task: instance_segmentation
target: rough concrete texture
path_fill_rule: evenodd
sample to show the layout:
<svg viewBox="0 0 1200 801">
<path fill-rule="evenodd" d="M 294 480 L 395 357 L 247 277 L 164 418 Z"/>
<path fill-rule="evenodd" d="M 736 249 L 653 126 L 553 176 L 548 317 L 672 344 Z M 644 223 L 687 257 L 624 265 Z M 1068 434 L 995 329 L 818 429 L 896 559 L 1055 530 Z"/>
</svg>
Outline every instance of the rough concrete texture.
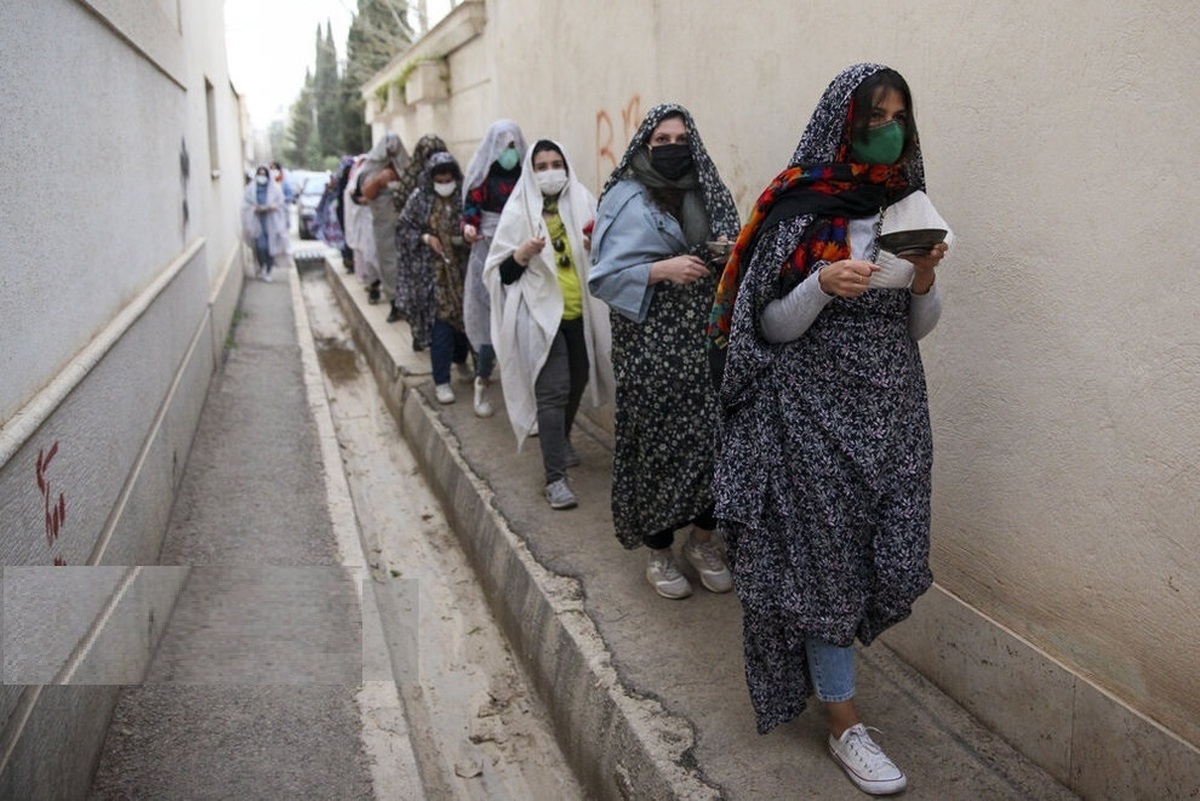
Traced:
<svg viewBox="0 0 1200 801">
<path fill-rule="evenodd" d="M 354 585 L 340 569 L 324 487 L 318 439 L 306 396 L 288 277 L 282 269 L 275 283 L 247 282 L 225 362 L 210 389 L 163 548 L 162 563 L 194 566 L 145 683 L 122 689 L 92 788 L 92 798 L 357 798 L 371 795 L 371 780 L 360 738 L 361 723 L 355 699 L 362 680 L 361 628 Z"/>
<path fill-rule="evenodd" d="M 502 408 L 489 420 L 473 416 L 467 384 L 459 384 L 459 402 L 442 407 L 433 400 L 426 353 L 411 353 L 406 325 L 385 323 L 386 306 L 367 306 L 362 288 L 333 259 L 325 270 L 358 341 L 431 484 L 439 493 L 498 617 L 557 723 L 561 745 L 590 793 L 603 798 L 845 798 L 859 795 L 824 751 L 825 722 L 817 708 L 763 738 L 756 733 L 743 678 L 739 605 L 733 594 L 716 596 L 700 589 L 687 601 L 669 602 L 656 596 L 643 579 L 645 552 L 625 553 L 612 534 L 609 498 L 612 445 L 603 431 L 582 421 L 573 441 L 584 462 L 570 473 L 581 506 L 565 513 L 551 510 L 542 498 L 542 472 L 536 439 L 519 454 Z M 877 739 L 910 777 L 906 798 L 1062 799 L 1075 796 L 985 728 L 881 644 L 861 650 L 857 701 L 867 723 L 884 729 Z"/>
</svg>

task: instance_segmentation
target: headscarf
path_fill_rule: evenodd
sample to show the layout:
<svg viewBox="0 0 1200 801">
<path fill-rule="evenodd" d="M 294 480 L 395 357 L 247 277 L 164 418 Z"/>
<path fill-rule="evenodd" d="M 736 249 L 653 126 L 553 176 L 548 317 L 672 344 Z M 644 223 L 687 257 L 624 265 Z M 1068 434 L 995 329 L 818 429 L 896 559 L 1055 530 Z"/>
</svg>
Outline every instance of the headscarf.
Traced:
<svg viewBox="0 0 1200 801">
<path fill-rule="evenodd" d="M 439 136 L 432 134 L 426 134 L 419 139 L 413 149 L 411 157 L 399 175 L 398 181 L 400 185 L 397 189 L 394 196 L 397 202 L 399 212 L 416 185 L 421 174 L 426 167 L 431 156 L 439 152 L 446 152 L 448 148 Z"/>
<path fill-rule="evenodd" d="M 779 272 L 779 298 L 805 279 L 818 264 L 850 257 L 847 229 L 848 218 L 869 216 L 913 192 L 925 188 L 923 164 L 919 142 L 915 142 L 911 153 L 897 165 L 869 165 L 849 162 L 854 93 L 863 81 L 887 67 L 878 64 L 864 63 L 851 66 L 834 78 L 821 97 L 786 170 L 776 176 L 759 197 L 727 263 L 719 282 L 709 326 L 710 344 L 719 349 L 726 348 L 743 266 L 749 264 L 759 235 L 777 226 L 788 253 Z"/>
<path fill-rule="evenodd" d="M 517 123 L 508 119 L 501 119 L 492 123 L 487 130 L 481 142 L 468 164 L 463 182 L 462 195 L 464 201 L 472 189 L 482 184 L 486 179 L 492 164 L 509 145 L 515 143 L 518 153 L 524 153 L 526 149 L 525 137 Z"/>
<path fill-rule="evenodd" d="M 428 160 L 398 222 L 398 238 L 402 233 L 407 240 L 406 252 L 416 255 L 421 273 L 427 276 L 435 288 L 432 298 L 433 308 L 410 308 L 410 320 L 415 336 L 420 329 L 422 338 L 428 335 L 434 318 L 441 319 L 461 330 L 463 326 L 463 289 L 467 251 L 466 246 L 454 244 L 461 210 L 461 198 L 457 192 L 444 197 L 435 193 L 433 173 L 448 170 L 460 181 L 463 175 L 452 153 L 441 151 L 433 154 Z M 441 241 L 444 256 L 439 260 L 432 250 L 418 244 L 422 232 L 430 233 Z"/>
<path fill-rule="evenodd" d="M 652 132 L 667 115 L 676 114 L 682 117 L 686 129 L 698 187 L 690 184 L 691 176 L 686 176 L 679 182 L 671 182 L 659 177 L 665 184 L 678 183 L 677 188 L 685 191 L 683 213 L 689 220 L 679 220 L 690 243 L 699 250 L 704 248 L 704 239 L 723 235 L 731 238 L 737 235 L 740 225 L 732 195 L 720 178 L 715 165 L 706 151 L 691 115 L 684 107 L 673 103 L 655 105 L 647 113 L 619 163 L 606 182 L 600 196 L 600 202 L 617 183 L 627 178 L 642 180 L 646 174 L 641 168 L 644 159 L 648 167 L 647 147 Z M 691 241 L 697 229 L 692 209 L 698 209 L 701 204 L 694 201 L 702 201 L 704 216 L 710 230 L 699 242 Z"/>
<path fill-rule="evenodd" d="M 367 160 L 362 172 L 367 179 L 390 163 L 397 175 L 401 174 L 405 165 L 409 160 L 408 156 L 404 151 L 401 140 L 398 134 L 388 131 L 371 149 L 367 155 Z"/>
<path fill-rule="evenodd" d="M 835 77 L 820 99 L 786 170 L 780 173 L 760 196 L 723 272 L 710 318 L 709 336 L 715 370 L 721 375 L 721 401 L 726 410 L 738 404 L 743 393 L 772 357 L 771 347 L 761 341 L 755 321 L 767 303 L 784 295 L 823 263 L 849 258 L 848 219 L 876 214 L 881 208 L 925 187 L 923 164 L 919 142 L 898 165 L 863 165 L 849 162 L 853 94 L 865 79 L 887 67 L 870 63 L 851 66 Z M 757 247 L 761 237 L 775 230 L 771 252 Z"/>
<path fill-rule="evenodd" d="M 426 230 L 431 212 L 436 205 L 443 210 L 443 217 L 461 213 L 461 199 L 456 192 L 445 199 L 435 192 L 433 177 L 434 172 L 451 170 L 457 182 L 461 180 L 462 174 L 457 161 L 449 151 L 440 151 L 432 154 L 427 160 L 405 205 L 398 223 L 399 228 L 409 227 L 414 240 Z M 444 234 L 448 243 L 452 231 L 447 230 L 436 233 Z M 423 255 L 425 250 L 419 250 Z"/>
</svg>

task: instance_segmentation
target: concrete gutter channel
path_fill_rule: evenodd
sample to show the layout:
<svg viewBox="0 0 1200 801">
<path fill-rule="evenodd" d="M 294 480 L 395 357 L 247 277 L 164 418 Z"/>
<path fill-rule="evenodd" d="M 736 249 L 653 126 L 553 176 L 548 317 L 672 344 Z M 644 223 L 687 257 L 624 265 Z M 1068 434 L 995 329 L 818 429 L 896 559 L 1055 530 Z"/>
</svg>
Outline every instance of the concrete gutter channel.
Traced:
<svg viewBox="0 0 1200 801">
<path fill-rule="evenodd" d="M 550 510 L 541 496 L 541 469 L 536 440 L 519 453 L 502 408 L 493 419 L 479 420 L 472 415 L 469 384 L 456 382 L 460 402 L 444 407 L 433 401 L 427 353 L 412 353 L 406 324 L 386 324 L 387 305 L 369 306 L 356 278 L 343 272 L 339 258 L 328 257 L 324 273 L 385 398 L 460 539 L 496 616 L 553 721 L 561 747 L 586 790 L 597 798 L 841 798 L 859 795 L 824 752 L 823 718 L 814 711 L 765 738 L 756 734 L 741 667 L 740 609 L 734 595 L 715 596 L 699 588 L 686 602 L 668 602 L 655 596 L 641 577 L 644 554 L 623 552 L 612 535 L 608 488 L 612 449 L 607 432 L 583 419 L 575 440 L 585 465 L 571 475 L 581 506 L 565 513 Z M 890 727 L 880 741 L 911 777 L 907 798 L 1072 798 L 1076 797 L 982 726 L 879 643 L 862 653 L 858 688 L 868 723 Z"/>
</svg>

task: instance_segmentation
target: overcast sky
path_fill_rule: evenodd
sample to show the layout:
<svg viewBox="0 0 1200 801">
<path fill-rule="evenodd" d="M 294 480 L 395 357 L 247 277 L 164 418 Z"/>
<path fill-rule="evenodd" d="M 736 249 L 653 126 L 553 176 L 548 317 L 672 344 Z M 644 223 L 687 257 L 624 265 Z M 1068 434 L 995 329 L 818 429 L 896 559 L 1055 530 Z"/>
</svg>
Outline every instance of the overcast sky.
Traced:
<svg viewBox="0 0 1200 801">
<path fill-rule="evenodd" d="M 357 7 L 357 0 L 225 0 L 225 27 L 229 70 L 234 86 L 246 99 L 253 128 L 264 129 L 275 119 L 283 119 L 302 88 L 306 68 L 315 70 L 315 38 L 317 26 L 330 22 L 339 60 L 344 62 L 347 33 Z M 431 27 L 450 10 L 450 0 L 425 0 Z M 411 0 L 410 24 L 417 28 L 416 0 Z"/>
<path fill-rule="evenodd" d="M 356 0 L 225 0 L 225 24 L 229 71 L 234 87 L 245 97 L 253 128 L 266 128 L 273 119 L 282 119 L 302 88 L 306 68 L 315 69 L 315 38 L 317 25 L 330 21 L 339 59 L 344 59 L 347 32 L 357 5 Z"/>
</svg>

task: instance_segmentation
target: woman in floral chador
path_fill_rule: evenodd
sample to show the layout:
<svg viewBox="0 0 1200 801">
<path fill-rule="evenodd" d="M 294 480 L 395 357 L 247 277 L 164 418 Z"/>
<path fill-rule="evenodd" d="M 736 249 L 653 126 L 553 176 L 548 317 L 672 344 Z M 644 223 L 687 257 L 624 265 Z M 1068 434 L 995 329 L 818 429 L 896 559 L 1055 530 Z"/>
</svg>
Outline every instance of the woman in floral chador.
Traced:
<svg viewBox="0 0 1200 801">
<path fill-rule="evenodd" d="M 814 692 L 829 714 L 829 750 L 855 784 L 869 794 L 887 794 L 904 789 L 906 777 L 872 740 L 854 707 L 854 640 L 869 645 L 880 632 L 908 616 L 913 603 L 932 583 L 928 564 L 932 444 L 926 389 L 918 343 L 937 323 L 942 302 L 933 276 L 948 244 L 925 245 L 930 250 L 900 257 L 881 249 L 880 225 L 890 210 L 924 197 L 924 173 L 910 90 L 900 74 L 879 65 L 859 64 L 840 73 L 824 93 L 787 168 L 764 190 L 723 272 L 711 318 L 710 337 L 727 356 L 721 385 L 722 441 L 713 489 L 743 614 L 745 670 L 760 733 L 799 715 Z"/>
<path fill-rule="evenodd" d="M 717 419 L 716 396 L 708 374 L 705 330 L 715 284 L 707 242 L 735 237 L 740 226 L 733 200 L 702 143 L 690 114 L 681 106 L 666 103 L 650 110 L 602 192 L 594 231 L 589 289 L 610 306 L 616 391 L 612 508 L 617 537 L 626 548 L 649 547 L 646 581 L 664 598 L 684 598 L 691 594 L 691 584 L 676 563 L 672 549 L 676 529 L 693 526 L 683 550 L 706 588 L 716 593 L 731 590 L 730 577 L 715 542 L 711 487 Z"/>
<path fill-rule="evenodd" d="M 437 400 L 442 404 L 454 403 L 455 395 L 450 383 L 451 364 L 464 365 L 470 350 L 462 321 L 464 275 L 468 252 L 457 235 L 461 207 L 460 188 L 462 174 L 454 157 L 449 152 L 437 152 L 429 158 L 426 169 L 400 215 L 397 225 L 397 240 L 413 258 L 407 266 L 413 271 L 414 292 L 409 305 L 410 322 L 415 338 L 419 332 L 430 341 L 430 356 Z"/>
<path fill-rule="evenodd" d="M 416 252 L 410 252 L 408 241 L 400 237 L 397 227 L 395 245 L 397 253 L 397 273 L 393 307 L 387 319 L 390 323 L 409 316 L 413 297 L 421 292 L 417 282 L 418 274 L 412 263 L 424 257 L 423 245 L 416 243 Z M 393 193 L 395 199 L 397 220 L 428 164 L 429 158 L 435 153 L 448 151 L 444 141 L 435 134 L 426 134 L 420 138 L 414 147 L 409 161 L 402 170 L 397 181 L 399 185 Z M 414 350 L 424 350 L 428 345 L 429 331 L 420 331 L 412 328 L 412 343 Z"/>
</svg>

